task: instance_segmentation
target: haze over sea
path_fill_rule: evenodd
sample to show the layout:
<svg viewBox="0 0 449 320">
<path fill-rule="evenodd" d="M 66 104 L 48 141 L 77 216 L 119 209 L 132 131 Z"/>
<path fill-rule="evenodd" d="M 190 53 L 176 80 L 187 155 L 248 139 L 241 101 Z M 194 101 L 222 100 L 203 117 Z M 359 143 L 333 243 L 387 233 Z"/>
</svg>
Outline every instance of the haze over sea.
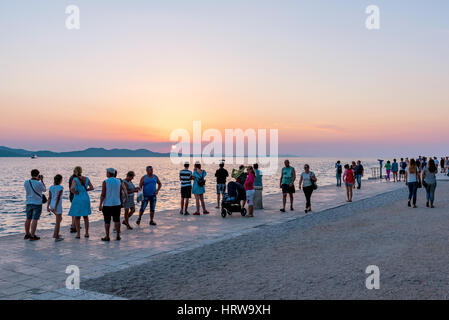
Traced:
<svg viewBox="0 0 449 320">
<path fill-rule="evenodd" d="M 92 207 L 91 221 L 97 221 L 103 218 L 98 208 L 102 182 L 105 178 L 105 168 L 112 167 L 118 170 L 118 178 L 124 178 L 129 170 L 135 171 L 136 177 L 133 182 L 137 185 L 141 176 L 145 174 L 146 165 L 152 165 L 155 173 L 160 179 L 163 185 L 159 195 L 156 210 L 156 218 L 159 211 L 178 208 L 180 199 L 179 185 L 179 165 L 174 165 L 169 158 L 40 158 L 36 159 L 22 158 L 0 158 L 0 183 L 1 187 L 0 200 L 0 236 L 10 235 L 23 232 L 25 201 L 24 181 L 29 179 L 31 170 L 36 168 L 43 174 L 47 189 L 53 184 L 53 177 L 57 174 L 62 174 L 64 178 L 63 183 L 64 188 L 63 201 L 63 226 L 68 226 L 72 219 L 67 215 L 70 208 L 68 180 L 72 173 L 75 166 L 82 166 L 84 175 L 90 178 L 95 188 L 90 194 Z M 297 173 L 301 172 L 304 164 L 308 163 L 319 179 L 318 186 L 335 184 L 335 161 L 340 159 L 344 163 L 360 159 L 328 158 L 290 158 L 291 165 L 296 168 Z M 207 172 L 205 197 L 210 209 L 214 209 L 216 198 L 215 179 L 214 175 L 217 165 L 202 165 Z M 272 194 L 279 193 L 279 178 L 284 159 L 279 159 L 279 165 L 276 175 L 264 176 L 264 194 Z M 47 229 L 54 227 L 54 216 L 47 213 L 45 204 L 38 229 Z M 371 176 L 371 167 L 379 166 L 377 160 L 360 158 L 366 170 L 365 179 Z M 226 167 L 230 174 L 233 168 L 237 168 L 239 163 L 243 163 L 245 159 L 240 159 L 232 164 L 227 163 Z M 303 197 L 302 191 L 296 196 Z M 213 215 L 216 210 L 210 210 Z M 191 212 L 195 211 L 191 205 Z M 191 204 L 195 203 L 193 198 Z"/>
</svg>

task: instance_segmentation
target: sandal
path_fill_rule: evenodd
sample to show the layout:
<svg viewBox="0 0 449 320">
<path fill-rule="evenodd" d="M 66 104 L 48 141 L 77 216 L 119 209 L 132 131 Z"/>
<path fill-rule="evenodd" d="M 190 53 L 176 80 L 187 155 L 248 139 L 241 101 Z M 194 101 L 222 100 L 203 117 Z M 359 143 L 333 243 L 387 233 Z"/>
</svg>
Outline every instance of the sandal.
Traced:
<svg viewBox="0 0 449 320">
<path fill-rule="evenodd" d="M 194 214 L 193 212 L 193 215 L 198 216 L 201 214 L 199 212 L 195 212 Z"/>
<path fill-rule="evenodd" d="M 101 241 L 110 241 L 110 238 L 108 237 L 103 237 L 105 238 L 101 238 Z"/>
<path fill-rule="evenodd" d="M 281 212 L 286 212 L 286 210 L 284 209 L 280 209 Z"/>
<path fill-rule="evenodd" d="M 139 225 L 140 225 L 141 220 L 139 217 L 136 221 L 136 224 Z"/>
<path fill-rule="evenodd" d="M 208 214 L 210 213 L 206 210 L 207 211 L 203 211 L 203 214 Z"/>
<path fill-rule="evenodd" d="M 87 234 L 83 237 L 88 238 L 89 238 L 89 235 Z"/>
</svg>

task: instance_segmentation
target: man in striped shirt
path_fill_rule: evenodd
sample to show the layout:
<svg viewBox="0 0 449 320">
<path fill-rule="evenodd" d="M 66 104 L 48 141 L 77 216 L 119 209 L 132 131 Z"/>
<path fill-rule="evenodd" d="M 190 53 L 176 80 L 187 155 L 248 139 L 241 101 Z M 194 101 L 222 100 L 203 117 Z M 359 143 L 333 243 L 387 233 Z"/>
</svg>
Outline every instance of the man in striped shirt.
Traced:
<svg viewBox="0 0 449 320">
<path fill-rule="evenodd" d="M 189 164 L 187 161 L 184 165 L 184 169 L 180 171 L 181 193 L 181 205 L 180 214 L 183 215 L 189 215 L 188 210 L 187 211 L 190 197 L 191 198 L 192 189 L 191 180 L 193 180 L 192 170 L 191 172 L 189 169 Z"/>
</svg>

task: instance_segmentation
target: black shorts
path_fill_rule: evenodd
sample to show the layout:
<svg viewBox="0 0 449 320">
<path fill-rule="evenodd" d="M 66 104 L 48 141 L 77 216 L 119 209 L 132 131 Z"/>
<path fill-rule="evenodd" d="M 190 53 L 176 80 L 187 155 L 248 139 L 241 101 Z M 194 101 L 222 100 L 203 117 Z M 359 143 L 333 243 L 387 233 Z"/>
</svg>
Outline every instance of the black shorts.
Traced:
<svg viewBox="0 0 449 320">
<path fill-rule="evenodd" d="M 181 187 L 181 197 L 184 199 L 190 199 L 192 194 L 192 188 L 191 186 L 187 186 L 185 187 Z"/>
<path fill-rule="evenodd" d="M 111 216 L 114 223 L 115 222 L 120 222 L 120 220 L 121 206 L 119 205 L 117 206 L 103 206 L 103 210 L 102 210 L 104 217 L 104 221 L 106 224 L 110 224 L 111 220 Z"/>
<path fill-rule="evenodd" d="M 287 184 L 282 184 L 282 193 L 285 194 L 291 194 L 295 193 L 295 189 L 294 185 L 291 186 Z"/>
<path fill-rule="evenodd" d="M 399 172 L 399 174 L 404 175 L 405 175 L 405 170 L 401 169 Z"/>
</svg>

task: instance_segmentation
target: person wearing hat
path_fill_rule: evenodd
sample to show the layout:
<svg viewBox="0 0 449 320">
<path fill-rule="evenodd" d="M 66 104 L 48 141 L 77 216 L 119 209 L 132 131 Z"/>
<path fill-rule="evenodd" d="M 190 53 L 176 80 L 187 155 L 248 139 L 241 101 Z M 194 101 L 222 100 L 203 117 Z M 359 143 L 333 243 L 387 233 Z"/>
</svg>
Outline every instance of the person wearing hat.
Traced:
<svg viewBox="0 0 449 320">
<path fill-rule="evenodd" d="M 191 181 L 193 180 L 193 176 L 192 171 L 189 170 L 189 162 L 185 162 L 184 165 L 184 169 L 180 170 L 179 177 L 180 175 L 181 191 L 181 205 L 180 214 L 183 215 L 189 215 L 188 209 L 189 201 L 190 197 L 191 199 L 192 190 L 192 186 Z"/>
<path fill-rule="evenodd" d="M 107 180 L 103 181 L 102 187 L 102 191 L 101 195 L 100 200 L 99 210 L 103 212 L 105 226 L 105 230 L 106 236 L 100 240 L 105 241 L 110 241 L 110 229 L 111 217 L 114 223 L 116 232 L 116 240 L 121 240 L 120 233 L 120 218 L 121 208 L 125 200 L 123 195 L 126 194 L 121 181 L 115 177 L 116 175 L 116 170 L 113 168 L 108 168 L 106 171 Z"/>
</svg>

